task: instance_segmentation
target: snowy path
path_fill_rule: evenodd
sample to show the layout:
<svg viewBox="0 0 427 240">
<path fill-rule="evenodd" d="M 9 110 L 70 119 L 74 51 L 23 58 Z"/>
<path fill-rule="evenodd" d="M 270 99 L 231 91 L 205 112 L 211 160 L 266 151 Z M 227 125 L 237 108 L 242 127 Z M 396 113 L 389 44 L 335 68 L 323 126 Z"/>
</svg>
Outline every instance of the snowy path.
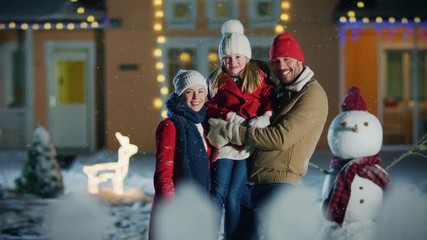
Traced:
<svg viewBox="0 0 427 240">
<path fill-rule="evenodd" d="M 398 194 L 393 196 L 390 206 L 386 206 L 387 212 L 386 217 L 393 220 L 385 221 L 387 228 L 383 231 L 385 239 L 427 239 L 427 232 L 423 229 L 427 222 L 427 167 L 427 160 L 420 157 L 411 157 L 394 166 L 389 172 Z M 0 223 L 1 228 L 0 239 L 47 239 L 44 234 L 48 227 L 46 221 L 44 221 L 42 212 L 60 201 L 56 199 L 50 200 L 38 200 L 27 195 L 28 199 L 5 200 L 6 195 L 0 198 Z M 139 201 L 135 202 L 130 201 L 123 204 L 110 206 L 100 212 L 108 216 L 102 232 L 103 239 L 146 239 L 150 208 L 150 204 Z M 115 159 L 115 152 L 101 151 L 93 154 L 83 155 L 78 155 L 71 167 L 62 171 L 63 175 L 66 194 L 85 191 L 87 178 L 82 171 L 83 166 Z M 125 181 L 125 191 L 131 191 L 135 189 L 140 189 L 147 195 L 152 195 L 154 191 L 152 181 L 154 170 L 154 156 L 138 154 L 131 158 L 129 173 Z M 300 206 L 305 208 L 304 214 L 300 214 L 300 219 L 294 219 L 296 223 L 305 221 L 307 217 L 313 219 L 304 226 L 307 236 L 314 236 L 319 233 L 318 222 L 313 221 L 314 216 L 319 217 L 317 206 L 321 206 L 320 196 L 325 175 L 314 168 L 309 168 L 308 174 L 303 180 L 301 184 L 309 191 L 315 202 L 315 209 L 311 206 Z M 10 189 L 14 187 L 14 179 L 19 176 L 26 157 L 26 151 L 0 151 L 0 187 Z M 328 167 L 331 156 L 329 151 L 316 151 L 311 161 L 323 168 Z M 402 152 L 383 152 L 381 155 L 385 165 L 392 160 L 399 156 Z M 72 205 L 77 205 L 76 211 L 85 206 L 71 201 Z M 284 226 L 283 228 L 301 229 L 301 226 Z M 281 217 L 295 215 L 287 210 Z M 61 239 L 74 239 L 66 237 L 65 232 Z M 286 224 L 286 219 L 282 219 L 278 222 Z M 73 224 L 71 220 L 63 224 Z M 96 207 L 97 202 L 91 207 Z"/>
</svg>

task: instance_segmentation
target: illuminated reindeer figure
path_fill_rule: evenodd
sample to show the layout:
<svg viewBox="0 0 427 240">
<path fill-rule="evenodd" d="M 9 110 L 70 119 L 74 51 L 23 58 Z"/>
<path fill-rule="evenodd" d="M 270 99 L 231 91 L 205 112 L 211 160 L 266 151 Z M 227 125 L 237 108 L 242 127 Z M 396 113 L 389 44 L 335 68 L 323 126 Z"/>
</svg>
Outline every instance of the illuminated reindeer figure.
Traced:
<svg viewBox="0 0 427 240">
<path fill-rule="evenodd" d="M 116 194 L 123 194 L 123 183 L 126 176 L 128 172 L 129 166 L 129 160 L 131 156 L 138 152 L 138 148 L 136 145 L 130 144 L 129 137 L 124 136 L 117 131 L 115 135 L 118 140 L 121 146 L 118 150 L 118 161 L 116 162 L 102 163 L 89 166 L 84 166 L 83 171 L 87 174 L 88 178 L 88 192 L 95 194 L 99 192 L 99 184 L 107 181 L 111 178 L 113 185 L 113 192 Z"/>
</svg>

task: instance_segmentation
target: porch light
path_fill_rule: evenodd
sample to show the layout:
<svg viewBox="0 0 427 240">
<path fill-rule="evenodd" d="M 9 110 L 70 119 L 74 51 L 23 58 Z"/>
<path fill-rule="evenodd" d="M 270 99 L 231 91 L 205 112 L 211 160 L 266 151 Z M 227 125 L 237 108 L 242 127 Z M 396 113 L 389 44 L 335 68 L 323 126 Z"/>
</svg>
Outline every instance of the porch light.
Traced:
<svg viewBox="0 0 427 240">
<path fill-rule="evenodd" d="M 164 63 L 162 62 L 157 62 L 155 66 L 157 70 L 162 70 L 164 67 Z"/>
<path fill-rule="evenodd" d="M 290 2 L 286 1 L 282 2 L 281 5 L 282 9 L 290 9 Z"/>
<path fill-rule="evenodd" d="M 162 99 L 158 98 L 155 98 L 153 102 L 153 104 L 154 108 L 159 109 L 162 107 L 163 103 Z"/>
<path fill-rule="evenodd" d="M 80 27 L 84 29 L 87 28 L 88 28 L 88 23 L 86 22 L 82 22 L 80 25 Z"/>
<path fill-rule="evenodd" d="M 165 76 L 163 74 L 159 74 L 157 77 L 157 81 L 160 83 L 164 82 L 165 80 Z"/>
<path fill-rule="evenodd" d="M 191 60 L 191 55 L 189 53 L 185 52 L 184 52 L 180 54 L 179 59 L 183 62 L 190 62 Z"/>
<path fill-rule="evenodd" d="M 158 23 L 156 23 L 155 25 L 154 23 L 153 29 L 156 31 L 161 31 L 163 29 L 162 24 Z"/>
<path fill-rule="evenodd" d="M 347 16 L 348 14 L 348 17 L 352 18 L 350 17 L 355 17 L 355 12 L 353 11 L 348 11 Z"/>
<path fill-rule="evenodd" d="M 167 95 L 169 93 L 169 89 L 167 87 L 163 87 L 160 89 L 160 93 L 163 95 Z"/>
<path fill-rule="evenodd" d="M 159 48 L 156 49 L 153 51 L 153 55 L 156 57 L 161 57 L 162 56 L 162 52 L 161 49 L 157 49 Z"/>
<path fill-rule="evenodd" d="M 364 8 L 365 4 L 364 6 L 364 2 L 360 1 L 357 2 L 357 7 L 360 8 Z"/>
<path fill-rule="evenodd" d="M 157 43 L 162 44 L 166 42 L 166 38 L 163 36 L 159 36 L 157 39 Z"/>
<path fill-rule="evenodd" d="M 91 23 L 91 27 L 94 28 L 98 28 L 99 27 L 99 23 L 95 21 Z"/>
<path fill-rule="evenodd" d="M 161 117 L 163 118 L 167 118 L 167 111 L 165 110 L 164 109 L 161 113 Z"/>
<path fill-rule="evenodd" d="M 79 14 L 83 14 L 85 11 L 86 10 L 82 7 L 78 7 L 80 8 L 77 8 L 76 12 Z"/>
<path fill-rule="evenodd" d="M 60 29 L 58 30 L 63 29 L 63 24 L 61 23 L 57 23 L 56 25 L 56 29 Z"/>
<path fill-rule="evenodd" d="M 278 34 L 285 32 L 284 31 L 284 27 L 281 25 L 276 25 L 275 29 L 275 33 Z"/>
<path fill-rule="evenodd" d="M 162 18 L 164 16 L 164 12 L 161 10 L 157 10 L 155 13 L 155 17 L 160 18 Z"/>
<path fill-rule="evenodd" d="M 51 29 L 51 24 L 49 23 L 45 23 L 43 27 L 46 31 L 47 30 Z"/>
<path fill-rule="evenodd" d="M 86 21 L 90 23 L 95 21 L 95 17 L 93 15 L 88 15 L 90 16 L 87 16 L 86 20 L 88 20 Z"/>
<path fill-rule="evenodd" d="M 280 15 L 280 19 L 283 21 L 289 21 L 289 15 L 285 13 L 284 13 Z"/>
</svg>

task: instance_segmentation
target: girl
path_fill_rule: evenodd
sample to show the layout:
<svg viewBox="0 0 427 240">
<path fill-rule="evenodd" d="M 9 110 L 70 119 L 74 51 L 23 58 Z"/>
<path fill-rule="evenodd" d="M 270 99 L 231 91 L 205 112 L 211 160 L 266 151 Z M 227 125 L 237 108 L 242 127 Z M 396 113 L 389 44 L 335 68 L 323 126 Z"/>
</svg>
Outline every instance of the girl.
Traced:
<svg viewBox="0 0 427 240">
<path fill-rule="evenodd" d="M 251 60 L 251 50 L 249 41 L 243 34 L 244 30 L 240 20 L 229 20 L 224 23 L 221 30 L 223 36 L 219 44 L 219 56 L 222 64 L 208 76 L 209 92 L 207 107 L 207 114 L 209 118 L 221 118 L 234 123 L 258 127 L 265 127 L 269 125 L 272 113 L 271 101 L 273 85 L 269 77 L 267 65 L 259 61 Z M 224 227 L 225 239 L 236 239 L 240 215 L 241 199 L 246 187 L 247 173 L 247 160 L 251 152 L 249 148 L 226 145 L 218 150 L 216 160 L 212 172 L 211 198 L 217 206 L 220 216 L 225 206 Z M 218 227 L 222 220 L 218 219 Z"/>
</svg>

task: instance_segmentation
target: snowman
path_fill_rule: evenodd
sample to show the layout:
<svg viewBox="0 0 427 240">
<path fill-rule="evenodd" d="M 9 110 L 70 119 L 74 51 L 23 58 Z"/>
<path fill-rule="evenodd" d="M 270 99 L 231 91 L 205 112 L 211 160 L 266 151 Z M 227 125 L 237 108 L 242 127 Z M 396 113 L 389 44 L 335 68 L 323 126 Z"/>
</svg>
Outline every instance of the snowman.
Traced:
<svg viewBox="0 0 427 240">
<path fill-rule="evenodd" d="M 324 239 L 361 239 L 365 240 L 376 239 L 376 219 L 382 207 L 384 190 L 391 184 L 389 176 L 380 166 L 382 161 L 378 153 L 381 149 L 383 133 L 381 124 L 377 118 L 368 112 L 366 104 L 357 87 L 351 87 L 341 107 L 343 111 L 332 120 L 328 133 L 328 144 L 334 156 L 330 163 L 330 174 L 326 176 L 322 190 L 323 200 L 323 213 L 328 222 L 324 235 Z"/>
</svg>

